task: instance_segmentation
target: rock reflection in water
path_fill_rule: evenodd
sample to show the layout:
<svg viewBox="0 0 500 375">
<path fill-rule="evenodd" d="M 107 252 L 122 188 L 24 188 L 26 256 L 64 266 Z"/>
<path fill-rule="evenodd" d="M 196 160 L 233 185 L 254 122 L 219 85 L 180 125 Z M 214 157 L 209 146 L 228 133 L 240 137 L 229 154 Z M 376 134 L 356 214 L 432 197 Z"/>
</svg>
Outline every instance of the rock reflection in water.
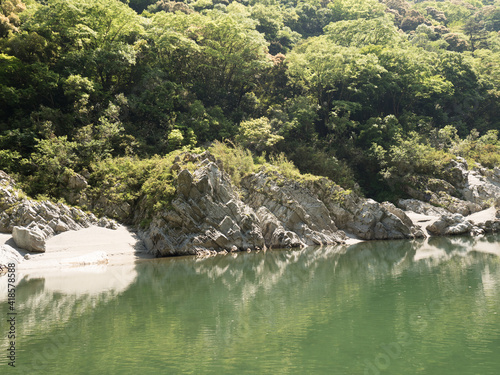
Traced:
<svg viewBox="0 0 500 375">
<path fill-rule="evenodd" d="M 83 372 L 92 373 L 97 368 L 110 373 L 129 372 L 140 365 L 143 373 L 157 373 L 160 367 L 164 373 L 364 373 L 364 359 L 378 356 L 382 344 L 393 342 L 402 331 L 412 337 L 412 347 L 393 363 L 388 373 L 416 373 L 427 366 L 427 361 L 446 361 L 445 352 L 473 351 L 485 363 L 494 363 L 494 340 L 500 339 L 499 316 L 494 313 L 500 304 L 500 259 L 497 255 L 499 237 L 471 239 L 462 238 L 435 238 L 428 241 L 383 241 L 360 243 L 355 245 L 248 253 L 238 253 L 201 259 L 186 257 L 153 260 L 136 264 L 134 269 L 123 272 L 125 282 L 115 287 L 109 280 L 94 288 L 95 292 L 61 287 L 61 280 L 50 280 L 46 277 L 26 278 L 19 286 L 19 299 L 27 323 L 22 333 L 25 352 L 39 351 L 52 337 L 54 331 L 78 319 L 77 340 L 61 349 L 56 360 L 46 364 L 47 373 L 69 373 L 76 365 Z M 440 310 L 428 310 L 434 303 Z M 466 371 L 469 364 L 460 363 Z M 114 276 L 108 272 L 103 278 Z"/>
</svg>

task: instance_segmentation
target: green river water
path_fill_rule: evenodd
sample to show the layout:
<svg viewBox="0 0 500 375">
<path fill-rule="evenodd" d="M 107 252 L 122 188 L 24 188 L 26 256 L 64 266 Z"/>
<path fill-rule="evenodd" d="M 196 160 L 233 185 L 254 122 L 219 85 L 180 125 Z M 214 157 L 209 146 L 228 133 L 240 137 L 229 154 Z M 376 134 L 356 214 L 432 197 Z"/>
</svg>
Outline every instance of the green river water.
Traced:
<svg viewBox="0 0 500 375">
<path fill-rule="evenodd" d="M 433 238 L 427 241 L 384 241 L 345 246 L 232 254 L 203 259 L 184 257 L 144 261 L 134 265 L 91 267 L 78 271 L 23 275 L 19 273 L 16 293 L 16 316 L 15 369 L 8 365 L 8 308 L 6 287 L 0 288 L 1 340 L 0 372 L 35 374 L 430 374 L 464 374 L 495 375 L 500 373 L 500 235 L 480 238 Z"/>
</svg>

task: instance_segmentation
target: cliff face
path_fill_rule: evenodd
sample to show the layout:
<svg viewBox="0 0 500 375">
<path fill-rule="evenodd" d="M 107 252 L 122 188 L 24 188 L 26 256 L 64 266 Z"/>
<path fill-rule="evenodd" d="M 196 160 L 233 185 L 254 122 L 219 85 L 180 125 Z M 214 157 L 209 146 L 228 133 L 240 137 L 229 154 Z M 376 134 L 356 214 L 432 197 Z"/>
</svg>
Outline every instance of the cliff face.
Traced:
<svg viewBox="0 0 500 375">
<path fill-rule="evenodd" d="M 381 204 L 371 199 L 365 199 L 352 192 L 347 191 L 325 178 L 300 182 L 288 180 L 275 173 L 262 171 L 245 178 L 242 186 L 247 190 L 243 200 L 254 209 L 266 208 L 274 214 L 285 226 L 307 239 L 308 231 L 304 229 L 304 224 L 313 230 L 318 230 L 322 233 L 337 232 L 337 237 L 345 232 L 366 240 L 379 239 L 397 239 L 410 238 L 422 236 L 413 226 L 411 221 L 403 211 L 388 203 Z M 304 241 L 306 245 L 319 244 L 328 244 L 328 241 Z"/>
<path fill-rule="evenodd" d="M 250 249 L 296 247 L 337 244 L 346 241 L 346 232 L 363 239 L 384 239 L 411 238 L 424 235 L 416 229 L 403 211 L 389 204 L 380 204 L 372 200 L 362 198 L 335 185 L 327 179 L 296 181 L 285 178 L 278 173 L 264 170 L 250 175 L 242 180 L 241 187 L 237 189 L 212 155 L 205 153 L 200 155 L 184 154 L 177 158 L 172 168 L 179 171 L 177 179 L 177 194 L 170 208 L 154 214 L 148 227 L 140 233 L 148 248 L 157 255 L 199 254 Z M 144 218 L 139 214 L 134 221 L 138 222 Z"/>
</svg>

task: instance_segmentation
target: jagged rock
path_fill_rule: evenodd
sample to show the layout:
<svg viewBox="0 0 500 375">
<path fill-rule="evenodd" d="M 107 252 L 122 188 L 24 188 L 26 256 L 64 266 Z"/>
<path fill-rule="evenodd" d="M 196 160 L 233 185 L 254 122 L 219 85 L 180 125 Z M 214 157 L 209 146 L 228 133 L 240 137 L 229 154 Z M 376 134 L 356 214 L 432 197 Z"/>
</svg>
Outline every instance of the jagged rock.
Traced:
<svg viewBox="0 0 500 375">
<path fill-rule="evenodd" d="M 265 207 L 260 207 L 256 213 L 259 218 L 266 245 L 271 248 L 285 248 L 302 247 L 306 246 L 304 242 L 302 242 L 297 234 L 291 231 L 287 231 L 273 213 Z"/>
<path fill-rule="evenodd" d="M 407 227 L 409 228 L 414 238 L 425 238 L 426 236 L 422 230 L 415 226 L 413 224 L 412 220 L 408 217 L 404 211 L 398 208 L 393 204 L 389 202 L 383 202 L 381 205 L 386 211 L 395 216 Z"/>
<path fill-rule="evenodd" d="M 70 229 L 67 224 L 60 220 L 56 219 L 55 219 L 50 222 L 49 221 L 49 226 L 56 232 L 60 233 L 65 232 L 70 230 Z"/>
<path fill-rule="evenodd" d="M 440 192 L 442 193 L 432 194 L 430 201 L 430 203 L 436 206 L 442 207 L 447 211 L 451 213 L 457 213 L 466 216 L 471 214 L 482 210 L 483 206 L 475 203 L 462 200 L 448 194 Z"/>
<path fill-rule="evenodd" d="M 242 185 L 246 190 L 244 201 L 255 210 L 265 207 L 268 211 L 260 213 L 265 221 L 261 224 L 266 230 L 265 237 L 271 243 L 265 243 L 275 247 L 284 247 L 310 245 L 323 245 L 341 243 L 345 240 L 345 234 L 337 228 L 327 208 L 314 192 L 303 184 L 284 179 L 282 176 L 264 171 L 261 171 L 242 180 Z M 277 183 L 276 179 L 280 179 L 280 187 Z"/>
<path fill-rule="evenodd" d="M 450 213 L 458 213 L 465 216 L 482 210 L 484 207 L 478 204 L 461 199 L 454 195 L 462 195 L 456 187 L 445 181 L 440 179 L 432 179 L 424 177 L 414 178 L 417 182 L 417 186 L 414 187 L 406 186 L 405 191 L 415 199 L 409 200 L 426 203 L 435 208 L 429 210 L 431 215 Z M 420 207 L 420 211 L 428 211 L 429 206 Z M 416 212 L 414 208 L 412 211 Z"/>
<path fill-rule="evenodd" d="M 208 254 L 214 251 L 218 252 L 229 251 L 235 246 L 239 249 L 256 248 L 264 245 L 270 247 L 297 247 L 341 243 L 345 238 L 344 230 L 364 240 L 426 237 L 423 231 L 412 223 L 402 210 L 387 202 L 381 204 L 340 188 L 327 179 L 315 179 L 295 181 L 283 177 L 278 173 L 264 169 L 241 179 L 241 197 L 236 193 L 228 177 L 222 170 L 222 164 L 207 152 L 200 155 L 185 153 L 176 158 L 172 169 L 178 172 L 177 195 L 170 205 L 170 209 L 157 213 L 151 219 L 151 224 L 142 234 L 150 250 L 160 255 L 187 254 Z M 446 180 L 417 176 L 414 187 L 408 187 L 409 194 L 420 199 L 401 200 L 398 204 L 401 208 L 422 214 L 441 217 L 433 226 L 429 226 L 429 232 L 435 234 L 481 233 L 484 229 L 463 220 L 463 216 L 476 212 L 491 204 L 493 195 L 498 199 L 497 185 L 500 186 L 500 172 L 479 171 L 484 181 L 474 185 L 475 172 L 469 171 L 465 160 L 459 158 L 446 165 L 443 175 Z M 186 163 L 196 163 L 195 169 L 186 170 Z M 143 213 L 135 217 L 138 222 L 148 216 Z M 495 224 L 491 223 L 484 228 L 495 228 Z M 481 190 L 487 179 L 486 191 Z M 461 214 L 454 217 L 451 213 Z"/>
<path fill-rule="evenodd" d="M 215 252 L 231 251 L 234 246 L 240 249 L 264 247 L 265 243 L 258 218 L 254 211 L 240 200 L 228 176 L 216 164 L 212 155 L 206 153 L 199 155 L 183 154 L 177 157 L 176 162 L 180 169 L 177 182 L 177 197 L 170 203 L 172 208 L 155 214 L 148 228 L 140 233 L 150 251 L 158 255 L 191 254 L 206 255 Z M 183 163 L 192 163 L 197 162 L 197 169 L 192 173 L 182 168 Z"/>
<path fill-rule="evenodd" d="M 468 165 L 465 159 L 458 157 L 446 165 L 443 172 L 443 177 L 447 180 L 416 176 L 413 178 L 411 186 L 408 185 L 405 190 L 412 197 L 422 201 L 431 203 L 432 205 L 444 208 L 447 212 L 468 215 L 485 209 L 493 205 L 500 195 L 500 168 L 495 168 L 492 170 L 488 170 L 479 166 L 470 171 Z"/>
<path fill-rule="evenodd" d="M 467 178 L 469 170 L 468 162 L 463 158 L 457 157 L 449 161 L 445 167 L 443 172 L 445 177 L 448 184 L 450 184 L 451 190 L 456 189 L 460 189 L 464 188 L 467 182 Z"/>
<path fill-rule="evenodd" d="M 484 208 L 486 208 L 494 204 L 500 196 L 500 169 L 496 168 L 492 170 L 487 170 L 483 168 L 478 168 L 467 173 L 467 181 L 464 188 L 461 190 L 463 195 L 466 200 L 477 204 Z"/>
<path fill-rule="evenodd" d="M 81 205 L 85 203 L 87 199 L 87 197 L 84 191 L 88 186 L 87 179 L 83 176 L 79 174 L 73 174 L 71 175 L 65 175 L 62 182 L 65 184 L 62 194 L 65 199 L 71 204 L 79 204 Z"/>
<path fill-rule="evenodd" d="M 344 233 L 337 229 L 326 208 L 309 190 L 290 181 L 286 186 L 279 186 L 264 173 L 253 175 L 243 183 L 246 193 L 243 202 L 234 189 L 229 178 L 209 154 L 202 154 L 205 158 L 197 156 L 181 155 L 175 160 L 179 171 L 177 185 L 177 196 L 171 203 L 172 208 L 154 216 L 148 229 L 141 233 L 149 249 L 159 255 L 188 254 L 206 254 L 205 250 L 219 252 L 250 249 L 258 249 L 266 247 L 291 247 L 339 243 L 344 240 Z M 183 163 L 198 162 L 193 173 L 181 168 Z"/>
<path fill-rule="evenodd" d="M 362 203 L 360 207 L 355 207 L 353 220 L 345 224 L 350 231 L 359 237 L 365 239 L 399 239 L 412 237 L 412 233 L 410 227 L 406 226 L 397 216 L 391 213 L 378 203 L 373 200 L 368 199 Z"/>
<path fill-rule="evenodd" d="M 183 195 L 185 197 L 189 197 L 189 193 L 190 193 L 193 181 L 193 178 L 190 172 L 186 169 L 184 169 L 179 173 L 178 178 L 178 185 L 177 189 L 179 193 Z"/>
<path fill-rule="evenodd" d="M 450 212 L 445 209 L 440 207 L 436 207 L 428 203 L 415 199 L 402 199 L 398 201 L 398 206 L 402 208 L 403 210 L 407 211 L 411 211 L 420 214 L 434 216 L 440 216 L 450 214 Z"/>
<path fill-rule="evenodd" d="M 391 239 L 423 237 L 424 233 L 416 227 L 402 210 L 387 202 L 381 204 L 343 189 L 324 178 L 302 179 L 298 181 L 285 178 L 281 174 L 264 169 L 241 180 L 241 191 L 236 189 L 222 168 L 222 164 L 208 152 L 201 154 L 184 153 L 177 156 L 171 169 L 177 172 L 177 194 L 164 211 L 148 212 L 145 204 L 141 207 L 146 198 L 141 196 L 132 206 L 127 203 L 116 204 L 103 196 L 96 198 L 87 192 L 92 199 L 92 207 L 98 207 L 107 214 L 124 221 L 129 219 L 146 226 L 141 234 L 149 249 L 158 255 L 195 254 L 204 256 L 236 250 L 259 249 L 269 247 L 299 247 L 342 243 L 346 238 L 344 230 L 362 239 Z M 444 172 L 446 180 L 417 177 L 415 186 L 408 189 L 410 194 L 426 201 L 402 200 L 398 204 L 401 208 L 423 214 L 441 216 L 440 220 L 428 227 L 429 232 L 436 234 L 478 233 L 498 228 L 495 220 L 476 227 L 460 215 L 450 215 L 450 212 L 466 215 L 480 210 L 496 201 L 500 204 L 500 169 L 489 171 L 481 169 L 469 171 L 464 160 L 459 159 L 449 163 Z M 23 197 L 15 188 L 9 176 L 0 171 L 0 230 L 9 232 L 18 226 L 41 238 L 47 238 L 56 233 L 83 228 L 95 224 L 108 228 L 116 228 L 117 223 L 105 218 L 99 219 L 78 209 L 48 202 L 36 202 Z M 80 200 L 86 196 L 87 181 L 83 176 L 73 175 L 67 181 L 68 191 Z"/>
<path fill-rule="evenodd" d="M 490 170 L 480 167 L 470 170 L 465 159 L 458 157 L 448 162 L 441 173 L 442 179 L 426 177 L 427 176 L 412 176 L 404 188 L 407 194 L 413 198 L 431 204 L 435 207 L 445 209 L 447 213 L 458 213 L 466 216 L 485 209 L 491 206 L 500 195 L 500 168 Z M 447 214 L 440 210 L 436 210 L 437 212 L 431 212 L 430 215 L 443 214 Z"/>
<path fill-rule="evenodd" d="M 356 193 L 347 191 L 338 186 L 330 184 L 327 179 L 316 182 L 314 190 L 318 196 L 325 204 L 332 216 L 337 226 L 341 229 L 351 233 L 360 238 L 366 240 L 379 239 L 395 239 L 421 237 L 423 234 L 418 229 L 412 225 L 411 221 L 404 212 L 397 210 L 397 208 L 388 203 L 380 204 L 371 199 L 366 199 L 359 196 Z"/>
<path fill-rule="evenodd" d="M 99 221 L 93 214 L 88 214 L 77 208 L 45 201 L 40 202 L 26 198 L 15 188 L 13 180 L 4 172 L 0 170 L 0 232 L 12 232 L 15 241 L 21 247 L 33 251 L 45 251 L 45 240 L 56 234 L 70 230 L 77 230 L 99 224 L 107 228 L 115 229 L 118 225 L 114 221 L 104 218 Z M 83 187 L 84 177 L 75 176 L 79 182 L 73 181 L 73 187 Z"/>
<path fill-rule="evenodd" d="M 439 220 L 436 221 L 432 224 L 426 227 L 428 231 L 435 235 L 450 235 L 471 234 L 471 232 L 478 232 L 478 228 L 474 226 L 471 222 L 465 219 L 463 215 L 457 214 L 452 215 L 447 215 L 441 216 Z"/>
<path fill-rule="evenodd" d="M 12 236 L 17 246 L 28 251 L 45 252 L 46 243 L 46 237 L 44 233 L 36 229 L 25 228 L 17 226 L 13 228 Z"/>
</svg>

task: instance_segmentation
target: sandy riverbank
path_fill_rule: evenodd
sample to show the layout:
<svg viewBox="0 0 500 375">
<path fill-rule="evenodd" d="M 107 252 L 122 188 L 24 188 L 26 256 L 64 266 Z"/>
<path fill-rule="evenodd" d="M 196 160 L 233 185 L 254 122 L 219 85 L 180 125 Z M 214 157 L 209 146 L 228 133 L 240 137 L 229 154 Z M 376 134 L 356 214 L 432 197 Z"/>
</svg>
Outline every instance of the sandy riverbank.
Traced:
<svg viewBox="0 0 500 375">
<path fill-rule="evenodd" d="M 115 230 L 93 226 L 88 228 L 75 231 L 68 231 L 57 235 L 47 240 L 45 253 L 28 252 L 17 247 L 10 234 L 0 234 L 0 245 L 7 245 L 18 252 L 18 272 L 25 273 L 30 273 L 34 271 L 46 271 L 93 265 L 120 265 L 133 263 L 139 260 L 153 258 L 153 256 L 147 253 L 146 249 L 136 234 L 123 225 Z"/>
</svg>

